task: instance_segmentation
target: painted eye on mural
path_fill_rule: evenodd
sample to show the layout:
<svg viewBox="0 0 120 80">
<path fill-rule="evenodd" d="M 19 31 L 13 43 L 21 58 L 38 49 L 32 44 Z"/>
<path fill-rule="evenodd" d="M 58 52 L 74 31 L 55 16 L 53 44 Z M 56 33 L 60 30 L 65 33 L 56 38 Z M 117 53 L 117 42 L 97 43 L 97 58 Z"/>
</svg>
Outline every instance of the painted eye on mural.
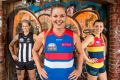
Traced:
<svg viewBox="0 0 120 80">
<path fill-rule="evenodd" d="M 97 12 L 93 10 L 79 10 L 81 11 L 76 11 L 78 12 L 74 13 L 73 18 L 75 18 L 78 22 L 82 30 L 82 36 L 83 38 L 87 36 L 89 34 L 93 32 L 93 24 L 95 20 L 99 19 L 99 15 L 98 12 Z"/>
</svg>

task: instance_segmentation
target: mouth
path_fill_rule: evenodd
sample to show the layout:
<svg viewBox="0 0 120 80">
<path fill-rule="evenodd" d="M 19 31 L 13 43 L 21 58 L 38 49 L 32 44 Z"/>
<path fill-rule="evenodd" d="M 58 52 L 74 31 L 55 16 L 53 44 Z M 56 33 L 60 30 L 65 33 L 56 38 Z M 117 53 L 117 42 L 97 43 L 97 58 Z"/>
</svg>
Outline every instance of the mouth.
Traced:
<svg viewBox="0 0 120 80">
<path fill-rule="evenodd" d="M 59 20 L 61 21 L 55 21 L 55 22 L 58 26 L 62 25 L 63 21 Z"/>
</svg>

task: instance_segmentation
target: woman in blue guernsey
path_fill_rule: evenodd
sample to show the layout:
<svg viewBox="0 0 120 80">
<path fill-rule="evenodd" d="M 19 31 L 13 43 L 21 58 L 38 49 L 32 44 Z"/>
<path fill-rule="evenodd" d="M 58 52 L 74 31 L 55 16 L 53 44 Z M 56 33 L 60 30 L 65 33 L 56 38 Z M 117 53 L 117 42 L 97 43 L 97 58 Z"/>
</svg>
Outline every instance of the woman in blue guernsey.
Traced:
<svg viewBox="0 0 120 80">
<path fill-rule="evenodd" d="M 83 53 L 82 47 L 78 45 L 81 44 L 79 37 L 73 32 L 72 31 L 65 28 L 66 17 L 67 17 L 66 13 L 66 9 L 60 4 L 55 4 L 57 5 L 53 5 L 51 12 L 51 17 L 50 17 L 52 22 L 52 26 L 46 31 L 45 31 L 40 34 L 39 35 L 37 40 L 36 41 L 32 50 L 33 54 L 33 57 L 37 67 L 38 71 L 39 74 L 41 79 L 45 80 L 77 80 L 80 75 L 82 70 L 83 57 L 82 53 Z M 44 46 L 45 59 L 44 60 L 44 68 L 42 68 L 39 59 L 38 52 L 41 46 Z M 80 54 L 79 53 L 78 62 L 78 67 L 75 69 L 73 65 L 74 61 L 73 51 L 75 46 L 76 48 Z"/>
<path fill-rule="evenodd" d="M 100 20 L 96 20 L 93 25 L 94 25 L 94 32 L 92 34 L 88 35 L 86 39 L 82 42 L 82 46 L 84 50 L 86 47 L 86 49 L 88 53 L 88 58 L 85 54 L 84 56 L 87 61 L 86 60 L 86 64 L 87 76 L 88 74 L 87 79 L 90 80 L 97 80 L 99 77 L 99 80 L 107 80 L 106 70 L 105 67 L 104 62 L 105 58 L 106 46 L 103 38 L 102 33 L 104 26 L 103 22 Z M 89 58 L 93 59 L 93 62 L 95 63 L 88 62 L 87 58 L 88 59 Z"/>
</svg>

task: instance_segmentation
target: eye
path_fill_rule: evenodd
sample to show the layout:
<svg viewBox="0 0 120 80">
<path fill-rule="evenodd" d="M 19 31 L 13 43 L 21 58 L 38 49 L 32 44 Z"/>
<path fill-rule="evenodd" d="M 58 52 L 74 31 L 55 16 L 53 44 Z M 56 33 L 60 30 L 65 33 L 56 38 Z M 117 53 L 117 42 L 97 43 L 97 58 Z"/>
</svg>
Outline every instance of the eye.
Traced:
<svg viewBox="0 0 120 80">
<path fill-rule="evenodd" d="M 98 28 L 100 26 L 97 25 L 94 27 Z"/>
<path fill-rule="evenodd" d="M 55 18 L 59 16 L 55 15 L 52 17 L 56 17 Z"/>
<path fill-rule="evenodd" d="M 61 15 L 60 17 L 65 17 L 65 15 Z"/>
<path fill-rule="evenodd" d="M 101 29 L 103 26 L 100 26 Z"/>
</svg>

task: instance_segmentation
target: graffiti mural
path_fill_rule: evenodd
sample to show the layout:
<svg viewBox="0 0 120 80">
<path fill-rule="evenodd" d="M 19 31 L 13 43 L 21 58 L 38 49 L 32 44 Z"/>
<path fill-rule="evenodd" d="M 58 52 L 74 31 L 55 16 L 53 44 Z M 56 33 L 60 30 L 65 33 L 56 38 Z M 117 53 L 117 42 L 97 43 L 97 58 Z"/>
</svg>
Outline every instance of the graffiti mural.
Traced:
<svg viewBox="0 0 120 80">
<path fill-rule="evenodd" d="M 33 13 L 32 15 L 32 13 L 28 11 L 23 9 L 24 10 L 20 10 L 16 15 L 14 19 L 14 24 L 13 28 L 14 26 L 13 31 L 13 35 L 14 37 L 17 33 L 21 32 L 21 21 L 25 19 L 30 20 L 33 28 L 33 31 L 36 33 L 41 32 L 41 28 L 40 25 L 41 27 L 40 23 L 34 15 Z M 37 30 L 38 30 L 38 31 L 37 32 Z"/>
<path fill-rule="evenodd" d="M 77 12 L 76 12 L 73 17 L 74 18 L 77 20 L 80 25 L 82 29 L 82 37 L 86 37 L 88 33 L 89 34 L 92 33 L 93 29 L 92 31 L 93 27 L 93 24 L 95 20 L 99 19 L 99 16 L 97 12 L 92 10 L 81 10 Z"/>
<path fill-rule="evenodd" d="M 61 2 L 61 4 L 65 5 L 65 6 L 67 9 L 67 18 L 66 25 L 65 27 L 75 32 L 76 33 L 83 39 L 89 34 L 93 32 L 93 25 L 94 21 L 98 19 L 102 19 L 105 23 L 106 25 L 106 16 L 107 18 L 106 14 L 107 14 L 104 7 L 100 4 L 87 1 L 80 1 L 82 2 L 74 1 L 71 1 L 67 2 Z M 32 24 L 32 31 L 37 34 L 38 34 L 43 31 L 49 28 L 49 26 L 52 26 L 50 18 L 51 10 L 51 6 L 59 2 L 53 1 L 54 2 L 45 3 L 40 6 L 39 6 L 35 4 L 28 4 L 30 5 L 25 8 L 27 9 L 17 9 L 17 13 L 14 16 L 14 21 L 8 22 L 11 24 L 13 24 L 14 25 L 9 27 L 11 28 L 12 26 L 12 33 L 11 33 L 13 37 L 12 38 L 18 33 L 21 32 L 21 21 L 25 19 L 30 20 Z M 105 36 L 104 34 L 104 38 L 107 45 L 107 43 L 106 34 Z M 40 0 L 38 0 L 39 3 Z M 107 30 L 107 25 L 106 28 Z M 84 77 L 84 74 L 83 75 Z"/>
</svg>

